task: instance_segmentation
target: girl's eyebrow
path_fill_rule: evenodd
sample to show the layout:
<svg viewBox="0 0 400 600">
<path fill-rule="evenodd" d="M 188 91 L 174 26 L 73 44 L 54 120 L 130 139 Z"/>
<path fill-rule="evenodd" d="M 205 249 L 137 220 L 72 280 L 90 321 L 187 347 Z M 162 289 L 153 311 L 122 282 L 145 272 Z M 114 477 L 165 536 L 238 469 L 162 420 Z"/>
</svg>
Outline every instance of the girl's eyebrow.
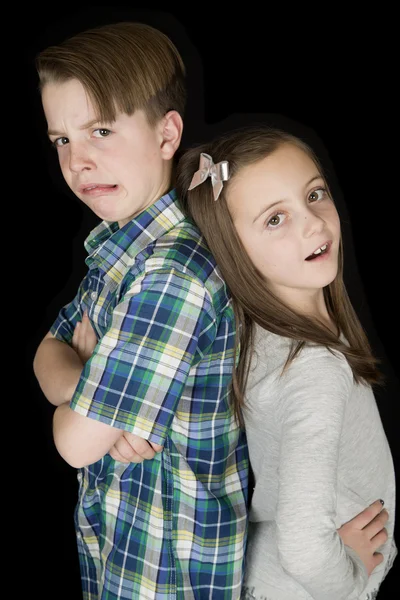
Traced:
<svg viewBox="0 0 400 600">
<path fill-rule="evenodd" d="M 274 202 L 262 208 L 261 210 L 254 219 L 253 223 L 258 220 L 260 216 L 268 210 L 284 201 L 284 199 L 280 199 L 280 200 Z M 318 179 L 323 179 L 322 175 L 320 174 L 316 174 L 318 175 L 314 175 L 305 185 L 304 188 L 306 188 L 314 181 Z"/>
<path fill-rule="evenodd" d="M 271 208 L 278 204 L 279 204 L 285 200 L 282 199 L 280 200 L 279 200 L 270 204 L 269 204 L 261 209 L 261 210 L 254 219 L 253 222 L 253 223 L 258 220 L 261 215 Z"/>
<path fill-rule="evenodd" d="M 323 179 L 323 176 L 319 173 L 318 173 L 309 180 L 305 185 L 306 188 L 307 186 L 315 180 L 319 179 Z"/>
</svg>

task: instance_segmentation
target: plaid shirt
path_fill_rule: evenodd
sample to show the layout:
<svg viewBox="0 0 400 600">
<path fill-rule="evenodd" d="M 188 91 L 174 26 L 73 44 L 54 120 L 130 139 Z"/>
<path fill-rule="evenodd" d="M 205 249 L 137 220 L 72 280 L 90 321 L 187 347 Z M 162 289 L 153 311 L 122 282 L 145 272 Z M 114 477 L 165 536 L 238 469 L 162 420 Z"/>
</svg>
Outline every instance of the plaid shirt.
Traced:
<svg viewBox="0 0 400 600">
<path fill-rule="evenodd" d="M 213 260 L 197 230 L 182 214 L 172 191 L 120 229 L 116 223 L 101 223 L 86 240 L 88 271 L 74 300 L 61 310 L 50 332 L 69 344 L 75 327 L 86 309 L 99 340 L 92 356 L 85 366 L 70 406 L 80 414 L 133 433 L 165 447 L 153 460 L 127 465 L 116 461 L 108 454 L 95 463 L 78 471 L 79 497 L 75 515 L 84 600 L 142 600 L 239 599 L 247 529 L 247 509 L 248 457 L 245 436 L 235 423 L 229 396 L 229 388 L 234 361 L 233 351 L 235 328 L 231 301 Z"/>
</svg>

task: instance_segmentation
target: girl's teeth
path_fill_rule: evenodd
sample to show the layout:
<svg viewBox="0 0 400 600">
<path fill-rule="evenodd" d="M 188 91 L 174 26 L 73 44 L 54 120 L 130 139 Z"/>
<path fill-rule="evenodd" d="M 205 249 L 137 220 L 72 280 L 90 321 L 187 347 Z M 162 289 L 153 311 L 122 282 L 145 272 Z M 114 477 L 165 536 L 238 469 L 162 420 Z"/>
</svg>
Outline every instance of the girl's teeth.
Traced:
<svg viewBox="0 0 400 600">
<path fill-rule="evenodd" d="M 327 244 L 324 245 L 320 248 L 316 250 L 313 254 L 320 254 L 321 252 L 326 250 L 327 246 Z"/>
</svg>

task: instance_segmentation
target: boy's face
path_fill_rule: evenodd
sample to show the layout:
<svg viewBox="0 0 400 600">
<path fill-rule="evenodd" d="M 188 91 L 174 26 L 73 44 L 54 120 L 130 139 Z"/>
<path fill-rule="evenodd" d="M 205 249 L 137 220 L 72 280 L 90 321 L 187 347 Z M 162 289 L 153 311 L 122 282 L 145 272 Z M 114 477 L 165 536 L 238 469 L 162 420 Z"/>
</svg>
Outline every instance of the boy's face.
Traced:
<svg viewBox="0 0 400 600">
<path fill-rule="evenodd" d="M 182 131 L 182 121 L 178 113 L 171 111 L 154 127 L 150 126 L 143 111 L 139 110 L 132 115 L 119 114 L 113 123 L 99 123 L 93 106 L 82 84 L 73 79 L 66 82 L 45 84 L 42 94 L 43 109 L 47 120 L 49 137 L 57 149 L 61 170 L 67 183 L 76 196 L 81 200 L 100 218 L 107 221 L 117 221 L 121 227 L 153 203 L 170 189 L 171 160 L 180 142 Z"/>
</svg>

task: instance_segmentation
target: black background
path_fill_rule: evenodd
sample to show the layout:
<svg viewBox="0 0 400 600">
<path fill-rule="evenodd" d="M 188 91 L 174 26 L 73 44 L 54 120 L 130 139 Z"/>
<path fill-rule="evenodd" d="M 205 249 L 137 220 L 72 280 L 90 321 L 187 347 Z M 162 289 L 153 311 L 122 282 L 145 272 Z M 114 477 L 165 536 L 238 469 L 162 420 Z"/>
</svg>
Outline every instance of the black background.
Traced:
<svg viewBox="0 0 400 600">
<path fill-rule="evenodd" d="M 56 6 L 38 4 L 24 11 L 20 30 L 23 54 L 17 65 L 17 76 L 22 86 L 25 140 L 30 164 L 29 180 L 16 182 L 28 187 L 24 208 L 22 243 L 28 250 L 23 282 L 23 313 L 29 320 L 25 358 L 22 368 L 18 360 L 18 385 L 22 384 L 23 422 L 27 429 L 21 435 L 29 449 L 15 495 L 23 504 L 14 521 L 22 527 L 16 537 L 19 574 L 22 562 L 26 576 L 18 578 L 18 599 L 33 593 L 43 599 L 81 600 L 73 517 L 77 491 L 75 470 L 63 462 L 54 448 L 51 433 L 52 406 L 43 398 L 32 372 L 32 361 L 37 345 L 48 330 L 61 306 L 70 300 L 85 271 L 83 241 L 97 221 L 66 188 L 59 173 L 55 155 L 48 148 L 33 62 L 36 52 L 84 28 L 122 20 L 142 20 L 165 31 L 177 45 L 187 66 L 189 97 L 182 146 L 207 139 L 211 135 L 237 125 L 263 121 L 288 127 L 295 133 L 303 134 L 321 155 L 341 213 L 345 246 L 345 278 L 351 298 L 387 378 L 386 388 L 375 390 L 378 404 L 398 473 L 399 465 L 399 428 L 396 419 L 400 390 L 398 360 L 398 223 L 398 180 L 395 96 L 395 54 L 388 28 L 395 17 L 389 13 L 364 12 L 350 15 L 326 4 L 311 9 L 260 5 L 187 3 L 179 8 L 146 3 L 142 9 L 136 2 L 135 7 L 98 5 Z M 400 588 L 397 564 L 382 586 L 379 600 L 394 598 Z"/>
</svg>

